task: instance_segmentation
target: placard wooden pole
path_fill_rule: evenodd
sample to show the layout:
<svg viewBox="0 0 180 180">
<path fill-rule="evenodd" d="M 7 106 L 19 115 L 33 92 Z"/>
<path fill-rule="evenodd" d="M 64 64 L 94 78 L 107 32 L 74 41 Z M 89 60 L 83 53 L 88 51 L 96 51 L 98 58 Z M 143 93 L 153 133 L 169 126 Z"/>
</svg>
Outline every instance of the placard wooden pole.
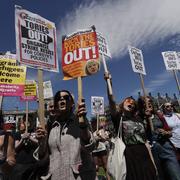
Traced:
<svg viewBox="0 0 180 180">
<path fill-rule="evenodd" d="M 26 123 L 25 121 L 26 126 L 25 133 L 28 133 L 28 113 L 29 109 L 28 111 L 29 107 L 28 108 L 29 105 L 27 99 L 26 102 Z"/>
<path fill-rule="evenodd" d="M 112 89 L 111 83 L 109 78 L 108 77 L 107 82 L 109 93 L 109 95 L 112 95 L 113 94 Z M 104 54 L 102 54 L 102 60 L 104 68 L 105 73 L 108 73 L 108 71 L 106 63 Z"/>
<path fill-rule="evenodd" d="M 83 99 L 82 94 L 82 77 L 79 77 L 77 78 L 78 82 L 78 103 L 80 104 L 82 101 L 82 97 Z M 84 122 L 84 117 L 82 116 L 80 117 L 79 118 L 79 122 L 82 123 Z"/>
<path fill-rule="evenodd" d="M 177 75 L 176 70 L 173 70 L 173 72 L 176 82 L 179 93 L 180 96 L 180 88 L 179 81 Z"/>
<path fill-rule="evenodd" d="M 145 105 L 148 110 L 147 94 L 146 96 L 146 93 L 144 83 L 143 77 L 141 73 L 139 73 L 141 84 L 144 97 L 145 101 Z M 149 118 L 148 118 L 151 131 L 154 131 L 154 127 L 152 123 L 152 120 Z"/>
<path fill-rule="evenodd" d="M 42 128 L 45 129 L 45 125 L 44 114 L 44 100 L 43 85 L 43 71 L 42 69 L 38 69 L 38 86 L 39 102 L 39 121 Z"/>
<path fill-rule="evenodd" d="M 97 115 L 97 128 L 96 129 L 98 133 L 99 127 L 99 113 L 97 113 L 96 117 Z"/>
<path fill-rule="evenodd" d="M 2 111 L 3 98 L 3 96 L 0 96 L 0 111 Z"/>
</svg>

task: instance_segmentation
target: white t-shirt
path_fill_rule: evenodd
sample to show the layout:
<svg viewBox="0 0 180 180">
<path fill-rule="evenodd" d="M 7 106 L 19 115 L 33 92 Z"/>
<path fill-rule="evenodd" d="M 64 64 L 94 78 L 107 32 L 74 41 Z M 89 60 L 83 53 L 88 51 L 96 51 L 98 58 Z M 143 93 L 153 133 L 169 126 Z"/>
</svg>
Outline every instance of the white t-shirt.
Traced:
<svg viewBox="0 0 180 180">
<path fill-rule="evenodd" d="M 164 115 L 164 117 L 168 125 L 172 130 L 172 138 L 171 136 L 170 140 L 174 145 L 175 147 L 180 148 L 180 114 L 173 113 L 172 116 Z"/>
</svg>

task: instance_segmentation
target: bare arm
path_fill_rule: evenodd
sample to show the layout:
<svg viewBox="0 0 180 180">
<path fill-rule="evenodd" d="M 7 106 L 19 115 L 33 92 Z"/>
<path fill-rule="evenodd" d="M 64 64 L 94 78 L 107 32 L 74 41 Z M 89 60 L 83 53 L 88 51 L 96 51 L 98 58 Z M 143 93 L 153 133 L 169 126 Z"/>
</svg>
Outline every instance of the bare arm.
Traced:
<svg viewBox="0 0 180 180">
<path fill-rule="evenodd" d="M 108 96 L 109 104 L 110 111 L 112 116 L 116 116 L 117 112 L 116 103 L 113 95 L 110 95 L 108 85 L 107 86 L 107 92 Z M 109 72 L 104 74 L 104 78 L 106 81 L 107 84 L 107 79 L 110 79 L 111 83 L 112 86 L 112 78 L 110 73 Z"/>
</svg>

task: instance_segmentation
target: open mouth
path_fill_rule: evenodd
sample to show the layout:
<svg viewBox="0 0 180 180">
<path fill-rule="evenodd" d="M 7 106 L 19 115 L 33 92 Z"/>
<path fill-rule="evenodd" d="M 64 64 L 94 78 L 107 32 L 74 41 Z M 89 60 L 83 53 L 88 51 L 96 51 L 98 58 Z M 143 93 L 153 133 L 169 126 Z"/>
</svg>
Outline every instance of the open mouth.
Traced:
<svg viewBox="0 0 180 180">
<path fill-rule="evenodd" d="M 60 104 L 60 108 L 65 108 L 66 107 L 66 103 L 63 101 L 61 101 Z"/>
<path fill-rule="evenodd" d="M 127 106 L 129 110 L 133 110 L 134 108 L 134 106 L 133 105 L 129 105 Z"/>
</svg>

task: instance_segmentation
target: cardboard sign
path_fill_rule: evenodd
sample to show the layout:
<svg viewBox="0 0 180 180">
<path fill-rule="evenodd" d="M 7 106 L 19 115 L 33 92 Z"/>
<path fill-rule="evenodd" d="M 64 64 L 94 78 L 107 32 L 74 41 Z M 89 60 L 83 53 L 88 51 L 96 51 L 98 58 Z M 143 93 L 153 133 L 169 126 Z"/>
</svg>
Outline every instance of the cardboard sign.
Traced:
<svg viewBox="0 0 180 180">
<path fill-rule="evenodd" d="M 91 98 L 91 108 L 92 114 L 96 115 L 97 114 L 102 115 L 100 114 L 104 114 L 104 98 L 103 97 L 93 96 Z"/>
<path fill-rule="evenodd" d="M 16 40 L 16 50 L 19 62 L 23 64 L 37 68 L 42 68 L 45 70 L 58 72 L 58 68 L 57 47 L 56 32 L 56 28 L 54 23 L 36 14 L 30 12 L 17 6 L 15 8 L 15 18 Z"/>
<path fill-rule="evenodd" d="M 62 45 L 62 68 L 64 76 L 64 80 L 66 80 L 74 78 L 81 77 L 94 74 L 99 71 L 100 65 L 98 47 L 96 33 L 93 29 L 90 29 L 86 30 L 81 30 L 63 38 Z"/>
<path fill-rule="evenodd" d="M 99 51 L 99 53 L 104 55 L 110 58 L 111 58 L 111 54 L 108 46 L 107 40 L 106 40 L 104 36 L 103 38 L 103 35 L 98 32 L 97 31 L 97 36 Z"/>
<path fill-rule="evenodd" d="M 137 73 L 143 74 L 146 75 L 146 72 L 144 64 L 142 52 L 141 50 L 134 47 L 128 46 L 129 53 L 131 61 L 133 71 Z"/>
<path fill-rule="evenodd" d="M 22 66 L 17 66 L 16 64 L 16 60 L 8 59 L 1 59 L 0 62 L 0 95 L 5 96 L 20 96 L 22 95 L 24 91 L 24 87 L 26 75 L 26 67 Z"/>
<path fill-rule="evenodd" d="M 163 59 L 165 64 L 166 70 L 176 70 L 180 69 L 180 64 L 177 53 L 174 51 L 165 51 L 167 52 L 162 52 Z"/>
</svg>

